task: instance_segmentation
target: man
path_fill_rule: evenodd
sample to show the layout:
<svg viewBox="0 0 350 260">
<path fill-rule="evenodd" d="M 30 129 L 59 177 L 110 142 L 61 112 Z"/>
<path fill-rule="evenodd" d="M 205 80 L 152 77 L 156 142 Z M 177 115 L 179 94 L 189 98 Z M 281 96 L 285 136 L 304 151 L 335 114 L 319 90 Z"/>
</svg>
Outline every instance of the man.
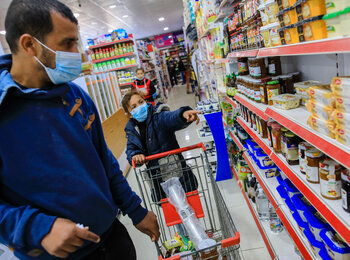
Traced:
<svg viewBox="0 0 350 260">
<path fill-rule="evenodd" d="M 0 242 L 14 249 L 15 255 L 21 259 L 55 259 L 55 257 L 73 259 L 132 259 L 136 259 L 135 249 L 126 228 L 115 218 L 119 209 L 131 218 L 136 228 L 150 236 L 153 241 L 159 240 L 159 231 L 156 216 L 142 207 L 140 198 L 132 191 L 122 173 L 117 162 L 105 142 L 97 110 L 89 96 L 76 85 L 69 82 L 77 77 L 81 69 L 81 56 L 77 49 L 78 33 L 77 21 L 69 8 L 56 0 L 12 0 L 5 19 L 6 36 L 12 55 L 0 57 Z"/>
<path fill-rule="evenodd" d="M 186 68 L 181 58 L 179 58 L 178 65 L 178 69 L 180 73 L 182 80 L 182 84 L 185 85 L 186 83 L 186 75 L 185 77 Z"/>
<path fill-rule="evenodd" d="M 168 61 L 168 67 L 169 75 L 172 87 L 173 87 L 178 84 L 177 79 L 176 66 L 174 62 L 172 57 L 170 57 Z"/>
</svg>

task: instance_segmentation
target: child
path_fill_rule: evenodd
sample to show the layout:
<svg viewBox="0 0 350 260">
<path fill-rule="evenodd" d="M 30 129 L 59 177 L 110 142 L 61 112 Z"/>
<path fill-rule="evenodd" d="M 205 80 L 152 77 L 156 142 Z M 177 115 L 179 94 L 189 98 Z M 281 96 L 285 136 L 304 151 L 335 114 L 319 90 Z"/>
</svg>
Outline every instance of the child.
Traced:
<svg viewBox="0 0 350 260">
<path fill-rule="evenodd" d="M 145 74 L 143 69 L 142 68 L 138 68 L 136 71 L 136 73 L 137 79 L 132 83 L 133 89 L 142 92 L 144 95 L 144 99 L 149 102 L 153 105 L 155 105 L 154 101 L 157 95 L 155 86 L 154 86 L 153 82 L 149 79 L 145 78 Z"/>
<path fill-rule="evenodd" d="M 133 90 L 125 95 L 122 101 L 123 110 L 131 117 L 125 128 L 127 140 L 127 148 L 126 152 L 128 161 L 131 165 L 133 159 L 137 165 L 144 165 L 146 156 L 168 151 L 178 149 L 179 145 L 176 139 L 175 132 L 185 128 L 195 121 L 199 122 L 198 114 L 201 112 L 192 110 L 190 107 L 183 107 L 174 111 L 169 111 L 169 107 L 164 104 L 159 104 L 155 107 L 146 103 L 141 93 Z M 178 168 L 186 169 L 181 172 L 180 181 L 186 193 L 196 189 L 198 185 L 195 177 L 190 169 L 186 164 L 182 155 L 180 153 L 177 158 L 182 161 Z M 150 170 L 149 178 L 153 178 L 152 189 L 152 199 L 156 202 L 166 197 L 159 184 L 164 181 L 164 177 L 153 177 L 161 174 L 155 170 Z M 147 162 L 147 169 L 158 166 L 158 160 Z"/>
</svg>

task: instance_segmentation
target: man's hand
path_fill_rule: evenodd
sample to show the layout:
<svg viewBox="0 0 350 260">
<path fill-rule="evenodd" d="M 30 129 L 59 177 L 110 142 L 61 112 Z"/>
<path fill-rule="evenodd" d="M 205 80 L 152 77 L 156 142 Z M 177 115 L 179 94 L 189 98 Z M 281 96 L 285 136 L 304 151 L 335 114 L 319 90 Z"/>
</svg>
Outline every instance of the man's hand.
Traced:
<svg viewBox="0 0 350 260">
<path fill-rule="evenodd" d="M 134 155 L 132 158 L 132 159 L 135 163 L 137 165 L 142 165 L 146 162 L 146 158 L 145 155 L 141 154 L 136 154 L 138 155 Z"/>
<path fill-rule="evenodd" d="M 160 235 L 159 228 L 156 215 L 153 212 L 149 211 L 146 216 L 140 223 L 135 226 L 141 232 L 146 234 L 151 238 L 152 242 L 158 241 Z"/>
<path fill-rule="evenodd" d="M 202 113 L 199 111 L 192 110 L 188 110 L 183 113 L 183 117 L 187 120 L 188 123 L 196 121 L 198 122 L 196 124 L 198 125 L 200 120 L 199 119 L 198 114 Z"/>
<path fill-rule="evenodd" d="M 89 231 L 87 227 L 83 229 L 77 227 L 75 223 L 67 219 L 57 218 L 52 227 L 50 232 L 44 237 L 41 243 L 43 247 L 48 253 L 52 255 L 60 258 L 64 258 L 68 257 L 70 253 L 77 251 L 79 247 L 80 247 L 84 244 L 84 240 L 89 241 L 96 243 L 99 243 L 101 237 Z"/>
</svg>

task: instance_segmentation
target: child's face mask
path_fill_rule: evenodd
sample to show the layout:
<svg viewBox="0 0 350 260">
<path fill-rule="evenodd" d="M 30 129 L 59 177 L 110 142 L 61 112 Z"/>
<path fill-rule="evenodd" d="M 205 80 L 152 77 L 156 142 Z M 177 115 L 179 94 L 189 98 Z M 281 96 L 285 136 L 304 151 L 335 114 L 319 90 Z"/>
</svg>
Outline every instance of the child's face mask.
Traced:
<svg viewBox="0 0 350 260">
<path fill-rule="evenodd" d="M 135 108 L 131 111 L 131 116 L 132 114 L 133 118 L 139 122 L 143 122 L 147 119 L 148 113 L 148 104 L 146 102 L 141 105 Z"/>
</svg>

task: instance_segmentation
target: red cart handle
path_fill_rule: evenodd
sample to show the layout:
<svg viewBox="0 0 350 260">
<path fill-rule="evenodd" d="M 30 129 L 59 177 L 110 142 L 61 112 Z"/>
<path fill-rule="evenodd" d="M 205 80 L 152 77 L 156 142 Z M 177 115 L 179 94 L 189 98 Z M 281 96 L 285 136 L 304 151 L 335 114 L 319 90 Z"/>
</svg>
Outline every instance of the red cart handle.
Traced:
<svg viewBox="0 0 350 260">
<path fill-rule="evenodd" d="M 146 161 L 149 161 L 165 157 L 170 155 L 177 154 L 187 151 L 192 150 L 199 148 L 202 148 L 204 152 L 206 150 L 204 145 L 202 142 L 200 143 L 182 148 L 176 149 L 169 151 L 152 155 L 145 157 Z M 134 160 L 132 160 L 132 164 L 133 168 L 137 168 L 136 167 Z"/>
</svg>

